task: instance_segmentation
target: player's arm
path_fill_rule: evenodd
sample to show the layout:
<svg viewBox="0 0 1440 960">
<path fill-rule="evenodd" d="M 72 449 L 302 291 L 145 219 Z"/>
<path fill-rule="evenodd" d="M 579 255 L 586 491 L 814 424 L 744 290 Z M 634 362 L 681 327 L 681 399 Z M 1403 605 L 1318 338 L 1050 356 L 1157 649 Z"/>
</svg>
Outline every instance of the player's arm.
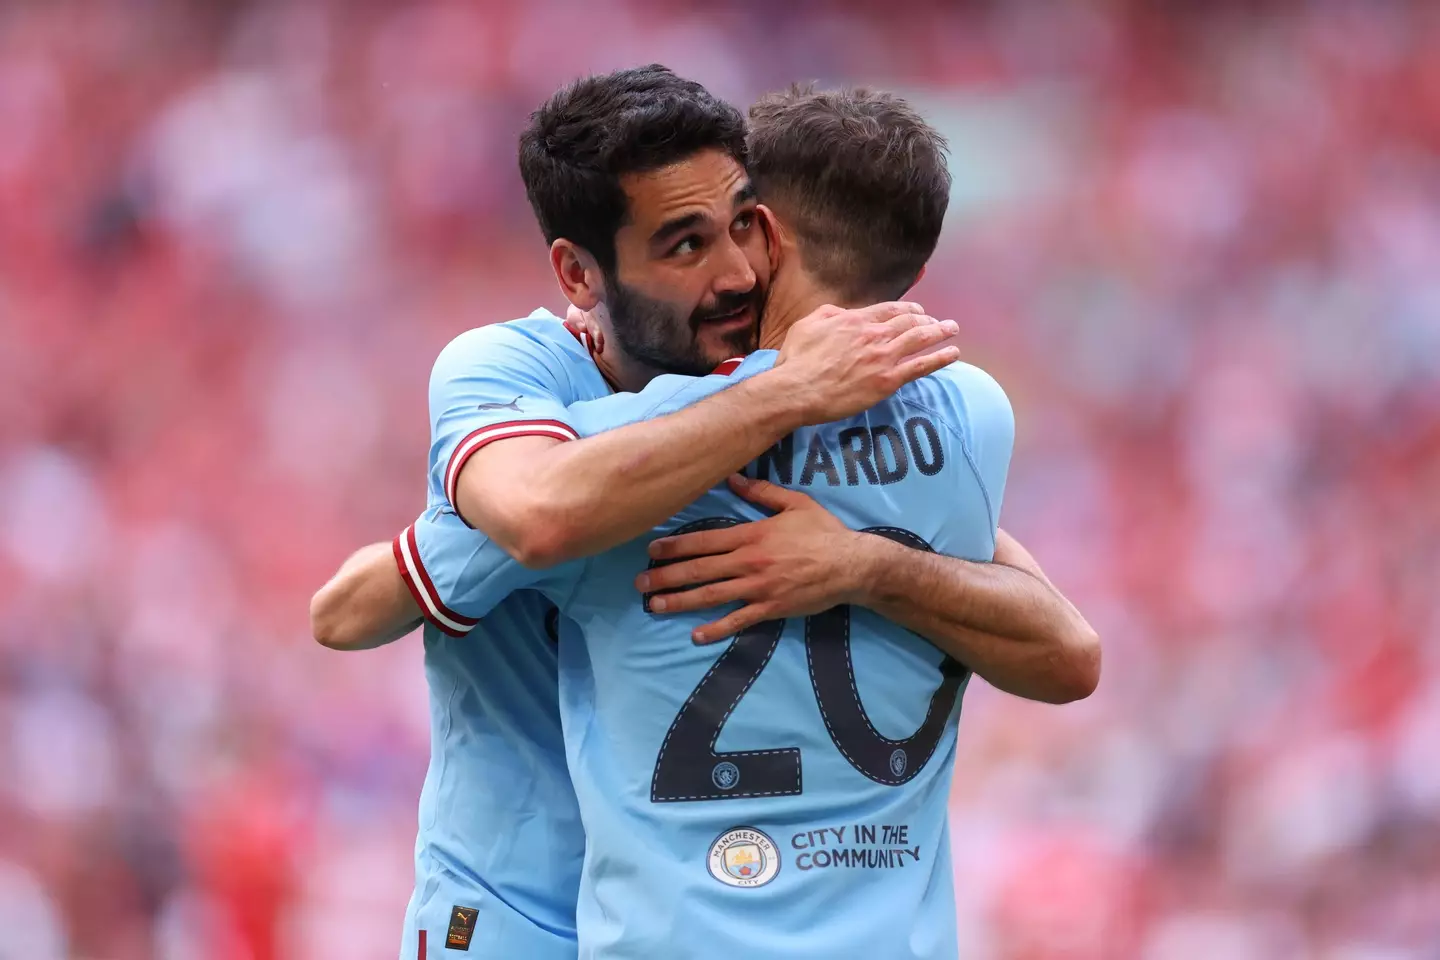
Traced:
<svg viewBox="0 0 1440 960">
<path fill-rule="evenodd" d="M 465 638 L 494 606 L 515 590 L 529 587 L 549 591 L 568 586 L 576 565 L 539 571 L 523 568 L 488 538 L 469 527 L 451 511 L 433 506 L 388 544 L 374 544 L 355 553 L 311 602 L 312 628 L 317 641 L 330 648 L 345 650 L 371 649 L 397 639 L 425 622 L 450 637 Z"/>
<path fill-rule="evenodd" d="M 905 625 L 936 637 L 942 648 L 998 688 L 1029 699 L 1062 703 L 1090 696 L 1100 681 L 1099 638 L 1074 608 L 1049 582 L 1032 558 L 1014 539 L 1002 536 L 998 524 L 1015 440 L 1015 418 L 1008 397 L 996 381 L 980 369 L 959 363 L 943 375 L 914 388 L 917 394 L 927 394 L 954 445 L 952 455 L 967 462 L 972 482 L 956 484 L 954 508 L 941 513 L 941 539 L 965 556 L 985 556 L 969 551 L 983 548 L 969 539 L 973 525 L 966 515 L 988 516 L 992 559 L 1004 561 L 984 572 L 991 576 L 1009 577 L 1014 592 L 1003 605 L 970 607 L 970 618 L 989 630 L 965 629 L 961 612 L 966 599 L 985 598 L 985 592 L 963 592 L 954 563 L 935 563 L 927 557 L 906 557 L 907 572 L 917 578 L 914 585 L 900 583 L 883 564 L 894 560 L 881 554 L 867 579 L 867 605 Z M 1017 631 L 1014 616 L 1028 609 L 1049 610 L 1038 630 Z M 988 595 L 991 601 L 1006 594 L 1003 582 Z M 927 588 L 937 591 L 939 600 L 929 598 Z"/>
<path fill-rule="evenodd" d="M 657 540 L 651 546 L 652 558 L 672 562 L 645 572 L 636 580 L 640 591 L 680 590 L 650 599 L 652 611 L 674 613 L 704 609 L 741 600 L 746 604 L 722 619 L 696 629 L 693 638 L 699 644 L 723 639 L 763 620 L 814 614 L 842 602 L 866 607 L 918 633 L 1004 691 L 1030 699 L 1059 703 L 1087 697 L 1098 683 L 1099 639 L 1077 609 L 1050 583 L 1027 550 L 1002 530 L 997 533 L 994 563 L 976 562 L 913 549 L 883 537 L 852 531 L 807 495 L 765 482 L 736 477 L 731 485 L 740 496 L 777 513 L 771 518 L 722 529 Z"/>
<path fill-rule="evenodd" d="M 1098 685 L 1101 662 L 1099 637 L 1080 613 L 1051 583 L 1026 549 L 1002 531 L 997 536 L 995 562 L 986 564 L 911 549 L 885 538 L 875 537 L 860 552 L 858 585 L 854 601 L 922 635 L 1000 690 L 1028 699 L 1060 704 L 1088 697 Z"/>
<path fill-rule="evenodd" d="M 954 347 L 914 356 L 954 334 L 954 323 L 936 323 L 909 304 L 883 304 L 861 310 L 826 308 L 792 328 L 776 368 L 671 414 L 577 440 L 574 429 L 525 431 L 490 428 L 457 445 L 447 465 L 445 490 L 458 513 L 525 566 L 546 567 L 603 551 L 653 528 L 802 424 L 826 422 L 867 408 L 903 385 L 955 360 Z"/>
<path fill-rule="evenodd" d="M 578 399 L 565 367 L 569 358 L 529 327 L 517 324 L 497 324 L 464 332 L 442 350 L 432 370 L 430 389 L 431 440 L 430 468 L 434 485 L 452 493 L 454 468 L 470 450 L 490 436 L 575 436 L 565 419 L 566 406 Z M 404 578 L 400 538 L 394 544 L 373 544 L 353 554 L 311 600 L 311 633 L 320 644 L 338 650 L 369 649 L 396 640 L 418 626 L 426 612 Z M 432 617 L 445 630 L 444 620 Z"/>
<path fill-rule="evenodd" d="M 408 589 L 397 565 L 392 543 L 376 543 L 363 548 L 348 558 L 336 573 L 312 598 L 310 609 L 312 633 L 317 643 L 335 650 L 364 650 L 381 646 L 407 635 L 422 624 L 422 610 Z"/>
<path fill-rule="evenodd" d="M 1031 699 L 1060 703 L 1090 695 L 1099 679 L 1099 643 L 1093 631 L 1012 538 L 1000 536 L 997 525 L 1014 439 L 1014 417 L 1004 391 L 984 372 L 962 365 L 910 390 L 926 391 L 940 421 L 967 425 L 964 438 L 954 426 L 945 426 L 956 468 L 953 501 L 941 504 L 938 548 L 973 557 L 995 556 L 1001 563 L 985 564 L 912 549 L 884 538 L 853 532 L 804 494 L 753 481 L 735 480 L 737 492 L 781 513 L 762 521 L 655 542 L 650 551 L 655 559 L 693 558 L 644 573 L 636 585 L 646 592 L 686 584 L 702 584 L 681 594 L 651 600 L 651 610 L 694 610 L 742 599 L 747 605 L 702 630 L 704 641 L 719 639 L 760 620 L 816 612 L 840 601 L 863 605 L 915 631 L 1001 689 Z"/>
</svg>

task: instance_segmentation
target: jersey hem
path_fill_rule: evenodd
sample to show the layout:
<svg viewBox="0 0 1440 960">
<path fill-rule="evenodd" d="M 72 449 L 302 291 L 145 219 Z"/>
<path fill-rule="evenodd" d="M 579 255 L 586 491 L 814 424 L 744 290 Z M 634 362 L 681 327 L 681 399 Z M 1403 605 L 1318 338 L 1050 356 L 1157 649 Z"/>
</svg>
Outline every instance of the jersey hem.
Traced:
<svg viewBox="0 0 1440 960">
<path fill-rule="evenodd" d="M 465 436 L 457 445 L 447 465 L 444 484 L 446 499 L 459 515 L 457 500 L 459 476 L 464 466 L 473 455 L 491 443 L 499 440 L 530 436 L 542 436 L 564 441 L 579 439 L 578 433 L 563 421 L 549 419 L 511 421 L 482 427 Z"/>
<path fill-rule="evenodd" d="M 423 566 L 413 524 L 392 541 L 392 551 L 401 576 L 416 603 L 420 608 L 425 620 L 447 635 L 454 637 L 464 637 L 479 623 L 478 618 L 466 617 L 451 610 L 443 604 L 431 578 Z"/>
</svg>

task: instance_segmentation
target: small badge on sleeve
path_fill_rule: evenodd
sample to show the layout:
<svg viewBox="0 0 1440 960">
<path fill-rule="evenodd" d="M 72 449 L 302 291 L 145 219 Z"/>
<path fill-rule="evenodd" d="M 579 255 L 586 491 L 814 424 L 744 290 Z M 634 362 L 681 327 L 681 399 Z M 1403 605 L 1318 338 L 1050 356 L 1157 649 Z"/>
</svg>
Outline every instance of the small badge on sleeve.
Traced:
<svg viewBox="0 0 1440 960">
<path fill-rule="evenodd" d="M 468 952 L 474 931 L 478 912 L 476 908 L 457 906 L 452 907 L 446 942 L 446 949 L 464 951 Z"/>
</svg>

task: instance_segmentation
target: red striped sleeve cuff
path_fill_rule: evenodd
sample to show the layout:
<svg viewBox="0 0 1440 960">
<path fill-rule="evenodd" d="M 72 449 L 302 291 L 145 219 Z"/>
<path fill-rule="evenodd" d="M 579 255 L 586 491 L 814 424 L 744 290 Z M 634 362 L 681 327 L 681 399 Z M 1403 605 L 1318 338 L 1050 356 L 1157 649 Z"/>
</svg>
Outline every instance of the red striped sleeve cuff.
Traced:
<svg viewBox="0 0 1440 960">
<path fill-rule="evenodd" d="M 478 619 L 461 615 L 448 608 L 441 600 L 433 582 L 422 563 L 413 524 L 395 538 L 392 545 L 394 555 L 400 574 L 427 621 L 446 634 L 455 637 L 464 637 L 477 625 Z"/>
<path fill-rule="evenodd" d="M 558 420 L 529 420 L 525 421 L 513 421 L 483 427 L 472 432 L 462 439 L 453 452 L 447 465 L 445 477 L 445 491 L 448 503 L 459 512 L 456 500 L 459 474 L 468 459 L 485 446 L 498 440 L 529 436 L 543 436 L 565 441 L 579 439 L 576 431 L 568 425 Z"/>
</svg>

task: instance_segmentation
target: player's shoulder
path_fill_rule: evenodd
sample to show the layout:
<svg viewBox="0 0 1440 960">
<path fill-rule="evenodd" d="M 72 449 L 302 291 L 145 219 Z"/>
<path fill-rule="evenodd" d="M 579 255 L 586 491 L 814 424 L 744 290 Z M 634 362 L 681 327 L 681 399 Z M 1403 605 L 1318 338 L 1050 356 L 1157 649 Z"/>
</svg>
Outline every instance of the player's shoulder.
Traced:
<svg viewBox="0 0 1440 960">
<path fill-rule="evenodd" d="M 962 361 L 957 361 L 925 377 L 906 385 L 904 389 L 930 393 L 941 391 L 962 396 L 972 396 L 979 399 L 996 400 L 1006 397 L 1005 391 L 996 378 L 981 367 Z"/>
<path fill-rule="evenodd" d="M 1013 420 L 1013 411 L 1007 394 L 997 379 L 984 369 L 969 363 L 957 361 L 928 376 L 903 386 L 896 396 L 908 405 L 926 407 L 943 416 L 954 427 L 962 430 L 976 418 L 997 418 Z"/>
<path fill-rule="evenodd" d="M 588 354 L 576 336 L 567 328 L 562 320 L 541 307 L 525 317 L 479 326 L 460 333 L 443 348 L 440 354 L 441 359 L 456 356 L 472 360 L 475 354 L 500 348 L 524 348 L 528 346 L 538 346 L 588 358 Z"/>
<path fill-rule="evenodd" d="M 542 308 L 524 317 L 473 328 L 458 334 L 440 351 L 435 364 L 436 372 L 470 368 L 479 362 L 503 360 L 520 356 L 531 357 L 541 363 L 558 362 L 564 364 L 590 362 L 588 351 L 557 316 Z"/>
</svg>

